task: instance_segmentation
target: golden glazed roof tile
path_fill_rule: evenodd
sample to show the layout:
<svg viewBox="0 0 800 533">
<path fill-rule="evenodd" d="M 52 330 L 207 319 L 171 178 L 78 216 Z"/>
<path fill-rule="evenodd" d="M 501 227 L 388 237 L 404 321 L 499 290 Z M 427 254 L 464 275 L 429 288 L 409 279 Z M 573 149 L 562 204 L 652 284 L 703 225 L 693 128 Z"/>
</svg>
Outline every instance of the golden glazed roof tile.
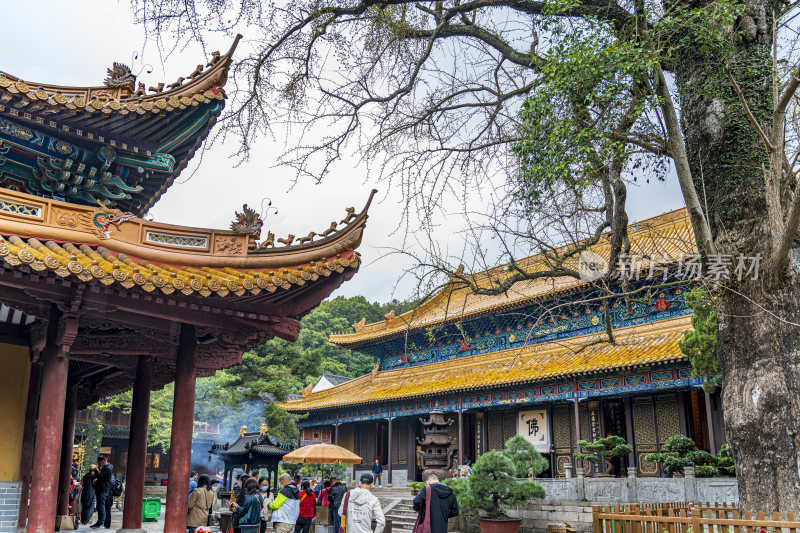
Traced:
<svg viewBox="0 0 800 533">
<path fill-rule="evenodd" d="M 195 293 L 203 296 L 255 295 L 265 291 L 272 293 L 279 289 L 286 290 L 305 285 L 307 281 L 316 281 L 320 276 L 313 270 L 320 269 L 342 272 L 347 268 L 356 269 L 359 263 L 358 255 L 352 251 L 321 260 L 323 266 L 299 265 L 286 264 L 287 268 L 248 270 L 227 267 L 217 268 L 155 263 L 121 253 L 114 253 L 103 247 L 92 247 L 86 244 L 60 243 L 49 241 L 43 243 L 34 237 L 24 238 L 14 235 L 0 237 L 0 257 L 10 266 L 28 265 L 34 270 L 40 271 L 49 270 L 62 277 L 74 276 L 85 282 L 95 280 L 107 285 L 118 283 L 126 288 L 138 286 L 148 293 L 157 289 L 165 294 L 172 294 L 177 290 L 187 295 Z"/>
<path fill-rule="evenodd" d="M 551 298 L 556 295 L 586 287 L 587 283 L 571 277 L 542 278 L 517 282 L 505 294 L 493 295 L 476 294 L 464 287 L 446 287 L 413 310 L 372 324 L 355 323 L 353 333 L 331 335 L 330 342 L 345 347 L 353 348 L 437 324 L 466 320 L 490 312 L 520 307 L 538 299 Z M 696 245 L 690 222 L 685 209 L 679 209 L 633 224 L 629 228 L 632 256 L 642 256 L 641 264 L 648 264 L 648 258 L 676 259 L 683 255 L 696 253 Z M 479 287 L 489 287 L 497 284 L 510 275 L 502 266 L 473 274 L 470 281 Z M 548 269 L 539 254 L 519 260 L 518 265 L 524 270 L 531 273 Z M 610 246 L 606 239 L 589 249 L 607 260 L 609 256 Z M 577 258 L 564 266 L 577 267 Z"/>
<path fill-rule="evenodd" d="M 313 393 L 304 393 L 301 400 L 288 401 L 282 405 L 292 412 L 326 409 L 349 405 L 393 401 L 424 396 L 429 397 L 450 393 L 537 382 L 639 366 L 686 360 L 678 345 L 685 331 L 691 328 L 690 316 L 685 316 L 615 330 L 616 344 L 604 343 L 589 345 L 600 337 L 596 334 L 580 336 L 562 341 L 538 344 L 441 362 L 384 371 L 365 375 L 329 389 Z"/>
</svg>

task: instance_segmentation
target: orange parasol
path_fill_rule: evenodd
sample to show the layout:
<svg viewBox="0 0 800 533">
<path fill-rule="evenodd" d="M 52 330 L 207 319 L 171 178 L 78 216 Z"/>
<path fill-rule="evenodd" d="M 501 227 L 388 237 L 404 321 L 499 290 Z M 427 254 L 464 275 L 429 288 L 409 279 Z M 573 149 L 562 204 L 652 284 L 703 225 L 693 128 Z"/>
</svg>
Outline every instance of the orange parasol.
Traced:
<svg viewBox="0 0 800 533">
<path fill-rule="evenodd" d="M 333 463 L 352 464 L 361 464 L 362 458 L 346 449 L 336 445 L 321 443 L 305 446 L 297 449 L 283 456 L 283 461 L 287 462 L 300 463 L 329 464 Z"/>
</svg>

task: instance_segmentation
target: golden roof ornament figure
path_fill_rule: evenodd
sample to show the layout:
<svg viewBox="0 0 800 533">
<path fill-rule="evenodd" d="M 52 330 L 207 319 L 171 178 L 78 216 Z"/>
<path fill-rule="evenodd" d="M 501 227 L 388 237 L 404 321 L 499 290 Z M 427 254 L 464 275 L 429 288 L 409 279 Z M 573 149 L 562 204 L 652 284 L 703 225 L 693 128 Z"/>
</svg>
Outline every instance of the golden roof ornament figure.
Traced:
<svg viewBox="0 0 800 533">
<path fill-rule="evenodd" d="M 262 423 L 260 426 L 260 435 L 264 436 L 268 434 L 268 426 L 266 423 Z"/>
<path fill-rule="evenodd" d="M 243 437 L 245 434 L 247 430 L 247 426 L 243 425 L 244 426 L 241 426 L 239 433 L 239 437 Z"/>
</svg>

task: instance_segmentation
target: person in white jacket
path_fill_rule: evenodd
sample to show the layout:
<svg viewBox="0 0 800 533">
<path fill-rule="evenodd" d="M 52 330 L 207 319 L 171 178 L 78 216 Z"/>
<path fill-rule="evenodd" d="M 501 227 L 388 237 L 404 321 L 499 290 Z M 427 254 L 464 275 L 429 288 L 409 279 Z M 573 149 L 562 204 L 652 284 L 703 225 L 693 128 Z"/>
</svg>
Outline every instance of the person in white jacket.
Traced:
<svg viewBox="0 0 800 533">
<path fill-rule="evenodd" d="M 272 520 L 275 524 L 277 533 L 293 533 L 299 514 L 299 501 L 300 493 L 289 474 L 284 473 L 279 479 L 279 482 L 282 487 L 274 499 L 268 506 L 272 511 Z"/>
<path fill-rule="evenodd" d="M 377 521 L 374 533 L 382 533 L 384 529 L 386 522 L 379 500 L 370 490 L 372 488 L 374 481 L 372 474 L 366 473 L 361 475 L 359 488 L 355 488 L 349 492 L 349 497 L 347 503 L 347 510 L 345 524 L 347 533 L 373 533 L 371 525 L 373 520 Z"/>
</svg>

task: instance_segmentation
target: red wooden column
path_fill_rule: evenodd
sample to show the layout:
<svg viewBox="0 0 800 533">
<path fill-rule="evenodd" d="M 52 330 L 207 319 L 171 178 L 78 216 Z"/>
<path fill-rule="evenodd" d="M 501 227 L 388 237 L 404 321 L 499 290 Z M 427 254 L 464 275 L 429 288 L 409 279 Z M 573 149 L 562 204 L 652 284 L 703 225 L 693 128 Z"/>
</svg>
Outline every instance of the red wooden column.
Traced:
<svg viewBox="0 0 800 533">
<path fill-rule="evenodd" d="M 463 415 L 463 410 L 459 409 L 457 412 L 458 433 L 457 436 L 457 455 L 458 465 L 460 466 L 464 464 L 464 438 Z"/>
<path fill-rule="evenodd" d="M 124 508 L 121 532 L 130 531 L 142 531 L 142 512 L 147 446 L 147 439 L 150 403 L 150 396 L 153 380 L 153 371 L 152 358 L 145 356 L 140 356 L 138 361 L 132 401 L 130 427 Z"/>
<path fill-rule="evenodd" d="M 25 420 L 25 425 L 23 431 L 23 441 L 19 472 L 19 478 L 21 486 L 21 496 L 19 508 L 17 530 L 25 529 L 27 521 L 28 505 L 28 499 L 30 487 L 37 413 L 41 375 L 41 363 L 32 363 L 30 373 Z"/>
<path fill-rule="evenodd" d="M 182 323 L 177 354 L 169 466 L 164 533 L 185 533 L 187 521 L 188 488 L 190 472 L 191 448 L 193 430 L 195 390 L 194 358 L 197 342 L 195 326 Z"/>
<path fill-rule="evenodd" d="M 77 332 L 77 316 L 62 317 L 55 307 L 49 319 L 46 345 L 42 355 L 43 362 L 38 420 L 38 431 L 35 446 L 27 529 L 28 533 L 52 533 L 55 528 L 59 480 L 57 474 L 60 470 L 63 428 L 69 364 L 67 352 Z"/>
<path fill-rule="evenodd" d="M 58 497 L 58 515 L 63 516 L 69 515 L 69 503 L 71 471 L 73 452 L 75 425 L 75 420 L 77 412 L 77 386 L 73 385 L 67 390 L 62 437 L 61 454 L 60 483 Z"/>
</svg>

